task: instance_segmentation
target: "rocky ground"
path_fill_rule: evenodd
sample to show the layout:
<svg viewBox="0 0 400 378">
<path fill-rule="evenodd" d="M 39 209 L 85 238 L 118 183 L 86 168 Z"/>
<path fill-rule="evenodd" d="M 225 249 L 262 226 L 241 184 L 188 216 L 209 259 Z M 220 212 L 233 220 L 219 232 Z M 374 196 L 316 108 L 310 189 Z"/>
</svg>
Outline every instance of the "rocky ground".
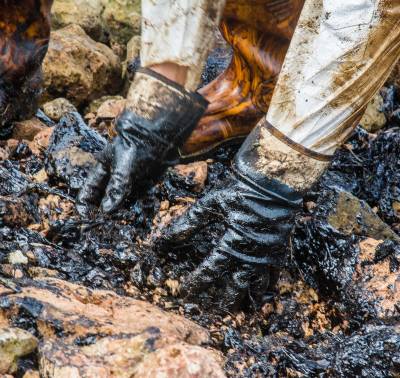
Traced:
<svg viewBox="0 0 400 378">
<path fill-rule="evenodd" d="M 0 374 L 19 377 L 279 377 L 326 376 L 399 377 L 400 372 L 400 95 L 396 72 L 370 105 L 360 127 L 336 156 L 328 171 L 307 197 L 288 247 L 289 260 L 276 289 L 261 303 L 252 303 L 240 313 L 219 313 L 191 303 L 184 303 L 179 297 L 180 279 L 206 253 L 208 237 L 221 231 L 216 225 L 206 225 L 193 243 L 159 258 L 148 249 L 147 236 L 154 228 L 167 223 L 180 214 L 204 192 L 223 179 L 236 148 L 221 149 L 205 160 L 172 167 L 158 184 L 112 217 L 98 216 L 89 221 L 80 219 L 75 210 L 74 199 L 94 161 L 94 156 L 114 134 L 113 121 L 124 107 L 124 95 L 137 65 L 139 22 L 133 27 L 132 19 L 139 20 L 138 1 L 108 0 L 59 0 L 54 5 L 52 42 L 44 65 L 45 89 L 41 109 L 34 118 L 15 124 L 13 130 L 0 141 Z M 229 53 L 221 46 L 210 58 L 204 76 L 205 81 L 211 80 L 227 64 Z"/>
</svg>

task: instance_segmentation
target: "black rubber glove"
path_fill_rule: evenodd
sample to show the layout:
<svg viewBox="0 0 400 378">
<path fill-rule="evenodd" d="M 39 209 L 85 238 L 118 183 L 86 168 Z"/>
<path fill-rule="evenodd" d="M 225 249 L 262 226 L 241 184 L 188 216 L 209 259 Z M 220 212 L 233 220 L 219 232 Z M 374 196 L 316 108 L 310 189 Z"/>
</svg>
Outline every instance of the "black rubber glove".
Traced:
<svg viewBox="0 0 400 378">
<path fill-rule="evenodd" d="M 205 298 L 213 297 L 210 304 L 220 309 L 236 310 L 248 295 L 260 297 L 275 284 L 280 267 L 285 263 L 287 243 L 296 212 L 301 209 L 302 195 L 286 185 L 261 175 L 254 169 L 255 165 L 251 160 L 251 139 L 242 148 L 235 159 L 230 176 L 218 187 L 213 189 L 197 202 L 181 217 L 165 230 L 160 238 L 155 241 L 155 248 L 163 250 L 185 242 L 198 231 L 212 222 L 223 222 L 225 231 L 221 238 L 215 242 L 208 257 L 192 272 L 188 274 L 181 288 L 182 294 L 187 300 L 196 301 L 203 297 L 201 293 L 206 292 Z"/>
<path fill-rule="evenodd" d="M 138 184 L 142 187 L 144 182 L 148 183 L 158 178 L 171 162 L 178 157 L 175 153 L 188 137 L 206 110 L 208 102 L 198 93 L 191 93 L 175 83 L 148 69 L 140 69 L 136 75 L 133 91 L 137 89 L 136 98 L 133 102 L 132 110 L 125 110 L 116 123 L 117 136 L 98 158 L 98 164 L 89 175 L 85 184 L 78 195 L 77 206 L 79 212 L 85 215 L 91 206 L 98 205 L 102 198 L 101 206 L 102 212 L 109 213 L 117 209 Z"/>
</svg>

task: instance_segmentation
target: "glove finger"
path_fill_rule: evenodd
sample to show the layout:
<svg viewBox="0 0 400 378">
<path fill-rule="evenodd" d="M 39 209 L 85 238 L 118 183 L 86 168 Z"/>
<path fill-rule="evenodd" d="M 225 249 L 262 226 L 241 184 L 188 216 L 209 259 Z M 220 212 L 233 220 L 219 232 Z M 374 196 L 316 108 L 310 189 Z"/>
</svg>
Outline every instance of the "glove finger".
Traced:
<svg viewBox="0 0 400 378">
<path fill-rule="evenodd" d="M 90 171 L 88 176 L 83 186 L 79 192 L 77 198 L 76 205 L 78 213 L 82 216 L 86 216 L 88 213 L 90 207 L 93 206 L 98 205 L 103 193 L 106 186 L 109 175 L 109 165 L 107 156 L 107 150 L 101 156 L 98 161 L 94 168 Z"/>
<path fill-rule="evenodd" d="M 132 185 L 135 169 L 134 164 L 136 157 L 136 149 L 131 147 L 129 148 L 121 148 L 117 140 L 114 149 L 114 161 L 109 182 L 105 191 L 105 195 L 101 204 L 101 210 L 105 213 L 110 213 L 118 209 L 125 198 L 131 193 Z"/>
<path fill-rule="evenodd" d="M 172 222 L 165 230 L 161 230 L 161 235 L 156 242 L 160 246 L 166 246 L 170 244 L 178 244 L 187 240 L 197 231 L 201 228 L 205 227 L 209 222 L 221 214 L 218 204 L 220 196 L 220 193 L 215 191 L 211 191 L 194 204 L 181 216 Z"/>
<path fill-rule="evenodd" d="M 243 265 L 238 271 L 234 272 L 231 276 L 227 278 L 225 286 L 220 291 L 219 295 L 217 296 L 218 306 L 219 309 L 227 311 L 234 311 L 239 309 L 243 302 L 248 296 L 249 288 L 253 278 L 252 270 L 247 268 Z"/>
<path fill-rule="evenodd" d="M 229 265 L 230 257 L 220 252 L 216 249 L 191 273 L 186 278 L 181 287 L 181 294 L 188 299 L 196 299 L 197 295 L 198 294 L 207 290 L 211 286 L 215 285 L 220 282 L 222 277 L 228 272 L 229 274 L 230 267 Z"/>
</svg>

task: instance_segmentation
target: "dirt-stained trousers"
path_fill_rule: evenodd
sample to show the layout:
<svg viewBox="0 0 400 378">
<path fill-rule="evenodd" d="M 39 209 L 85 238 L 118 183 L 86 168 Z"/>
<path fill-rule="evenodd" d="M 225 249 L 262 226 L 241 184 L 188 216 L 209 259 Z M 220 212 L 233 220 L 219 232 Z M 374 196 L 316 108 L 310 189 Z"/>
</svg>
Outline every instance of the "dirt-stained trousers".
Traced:
<svg viewBox="0 0 400 378">
<path fill-rule="evenodd" d="M 253 133 L 257 135 L 257 142 L 253 145 L 257 157 L 254 164 L 259 172 L 299 190 L 306 190 L 321 176 L 335 151 L 345 140 L 358 123 L 368 103 L 384 83 L 400 56 L 400 0 L 306 0 L 288 52 L 266 117 L 260 121 Z M 213 37 L 225 4 L 223 0 L 162 0 L 158 1 L 142 0 L 143 22 L 141 58 L 143 66 L 171 62 L 190 68 L 186 88 L 193 91 L 199 83 L 202 69 L 207 56 L 213 45 Z"/>
</svg>

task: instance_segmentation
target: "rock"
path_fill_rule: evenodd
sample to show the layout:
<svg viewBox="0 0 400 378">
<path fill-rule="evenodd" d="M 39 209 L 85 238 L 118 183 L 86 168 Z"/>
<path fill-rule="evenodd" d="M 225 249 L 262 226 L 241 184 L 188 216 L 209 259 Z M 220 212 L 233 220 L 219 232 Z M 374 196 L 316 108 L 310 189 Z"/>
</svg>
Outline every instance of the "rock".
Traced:
<svg viewBox="0 0 400 378">
<path fill-rule="evenodd" d="M 14 293 L 9 289 L 0 285 L 0 296 L 7 295 L 7 299 L 0 308 L 0 321 L 6 321 L 23 306 L 31 324 L 35 325 L 42 340 L 38 353 L 41 376 L 62 377 L 70 376 L 79 377 L 145 377 L 149 376 L 184 377 L 200 377 L 202 372 L 209 373 L 204 377 L 225 377 L 220 366 L 221 360 L 216 352 L 199 346 L 211 341 L 206 330 L 181 316 L 169 314 L 146 302 L 118 295 L 110 291 L 89 289 L 85 287 L 52 278 L 25 282 L 20 293 Z M 141 375 L 150 366 L 155 375 Z M 168 360 L 171 368 L 166 376 L 165 364 Z M 155 366 L 159 361 L 160 367 Z"/>
<path fill-rule="evenodd" d="M 331 226 L 347 235 L 353 234 L 370 237 L 377 239 L 391 239 L 400 242 L 400 238 L 387 224 L 382 221 L 366 202 L 359 199 L 348 192 L 343 190 L 334 190 L 323 192 L 320 197 L 316 206 L 316 216 L 321 219 L 326 219 Z"/>
<path fill-rule="evenodd" d="M 101 105 L 110 100 L 114 102 L 124 100 L 124 97 L 120 96 L 103 96 L 95 100 L 93 100 L 85 110 L 86 115 L 87 114 L 90 113 L 94 114 L 97 113 L 98 110 Z"/>
<path fill-rule="evenodd" d="M 104 8 L 102 15 L 102 19 L 106 30 L 110 37 L 110 43 L 117 43 L 125 46 L 133 36 L 140 34 L 141 22 L 141 0 L 102 0 Z"/>
<path fill-rule="evenodd" d="M 204 189 L 207 178 L 208 170 L 208 164 L 204 161 L 200 161 L 184 165 L 178 165 L 174 167 L 175 172 L 179 175 L 185 177 L 188 182 L 192 185 L 195 192 L 200 192 Z"/>
<path fill-rule="evenodd" d="M 75 106 L 70 103 L 67 99 L 63 98 L 58 98 L 54 100 L 46 103 L 42 105 L 43 110 L 46 115 L 51 119 L 58 122 L 66 113 L 73 112 L 77 112 L 77 110 Z"/>
<path fill-rule="evenodd" d="M 0 161 L 5 160 L 7 160 L 8 159 L 10 155 L 10 151 L 8 147 L 9 146 L 3 146 L 5 147 L 0 147 Z"/>
<path fill-rule="evenodd" d="M 32 177 L 33 180 L 38 183 L 46 183 L 48 181 L 48 177 L 46 172 L 45 169 L 42 169 L 34 175 Z"/>
<path fill-rule="evenodd" d="M 12 252 L 8 255 L 8 262 L 12 265 L 24 264 L 28 264 L 28 258 L 19 250 Z"/>
<path fill-rule="evenodd" d="M 142 36 L 138 35 L 131 38 L 127 45 L 126 59 L 123 65 L 123 76 L 128 78 L 125 84 L 126 86 L 126 93 L 129 88 L 129 82 L 132 81 L 137 70 L 140 66 L 140 57 L 141 41 L 141 37 Z"/>
<path fill-rule="evenodd" d="M 317 219 L 304 219 L 296 228 L 293 242 L 293 256 L 304 280 L 335 308 L 338 313 L 344 313 L 345 318 L 349 319 L 353 322 L 363 322 L 369 319 L 390 321 L 397 316 L 400 296 L 400 244 L 392 240 L 388 240 L 380 247 L 381 242 L 371 238 L 361 243 L 355 235 L 347 235 L 340 232 L 324 221 Z"/>
<path fill-rule="evenodd" d="M 361 296 L 363 301 L 374 304 L 376 314 L 379 319 L 389 319 L 394 317 L 398 314 L 400 306 L 400 244 L 396 245 L 389 242 L 384 243 L 375 239 L 369 238 L 360 243 L 360 252 L 353 279 Z"/>
<path fill-rule="evenodd" d="M 48 129 L 48 126 L 43 123 L 37 118 L 32 118 L 32 119 L 14 123 L 13 133 L 12 134 L 12 138 L 20 141 L 25 140 L 32 141 L 37 134 Z"/>
<path fill-rule="evenodd" d="M 115 121 L 117 118 L 123 111 L 125 107 L 126 101 L 125 99 L 119 96 L 115 96 L 115 98 L 110 98 L 105 100 L 97 109 L 96 113 L 91 113 L 92 117 L 89 119 L 89 123 L 90 127 L 95 129 L 103 135 L 112 138 L 116 135 L 115 125 Z"/>
<path fill-rule="evenodd" d="M 122 83 L 121 72 L 121 64 L 118 58 L 108 46 L 93 41 L 79 25 L 71 25 L 62 29 L 52 32 L 50 42 L 49 49 L 43 64 L 45 93 L 44 98 L 45 101 L 59 97 L 66 97 L 76 106 L 92 101 L 94 99 L 106 94 L 115 94 L 120 88 Z"/>
<path fill-rule="evenodd" d="M 139 57 L 140 55 L 141 43 L 141 39 L 140 34 L 136 36 L 132 37 L 129 41 L 127 45 L 127 56 L 126 58 L 128 62 L 129 62 Z"/>
<path fill-rule="evenodd" d="M 60 123 L 56 126 L 52 135 L 49 146 L 47 150 L 46 171 L 49 176 L 57 177 L 68 184 L 71 189 L 77 190 L 82 187 L 88 172 L 94 165 L 96 161 L 94 154 L 99 151 L 103 150 L 106 144 L 106 140 L 99 135 L 98 133 L 87 126 L 82 119 L 79 113 L 70 113 L 61 119 Z"/>
<path fill-rule="evenodd" d="M 363 117 L 360 122 L 360 124 L 363 128 L 369 132 L 374 133 L 381 129 L 387 122 L 385 114 L 383 112 L 384 101 L 381 95 L 378 92 L 368 105 Z"/>
<path fill-rule="evenodd" d="M 39 371 L 35 370 L 31 370 L 31 369 L 26 371 L 22 378 L 40 378 L 40 376 Z"/>
<path fill-rule="evenodd" d="M 223 378 L 226 376 L 220 368 L 221 362 L 216 358 L 209 358 L 213 356 L 203 348 L 196 346 L 190 346 L 184 343 L 177 343 L 165 347 L 149 355 L 136 368 L 133 376 L 143 378 L 151 378 L 160 376 L 169 378 L 173 377 L 180 378 Z"/>
<path fill-rule="evenodd" d="M 40 132 L 34 137 L 33 141 L 29 143 L 29 148 L 31 149 L 32 153 L 38 156 L 41 156 L 42 154 L 47 148 L 50 142 L 50 139 L 54 129 L 53 127 L 48 127 L 48 128 Z"/>
<path fill-rule="evenodd" d="M 62 273 L 61 273 L 56 270 L 49 269 L 33 266 L 28 268 L 28 272 L 31 278 L 44 278 L 48 277 L 53 278 L 64 278 Z"/>
<path fill-rule="evenodd" d="M 18 358 L 31 353 L 37 348 L 38 342 L 34 336 L 28 332 L 18 328 L 0 328 L 0 374 L 15 373 L 17 369 L 17 364 Z"/>
<path fill-rule="evenodd" d="M 97 111 L 97 119 L 100 120 L 105 121 L 114 120 L 124 109 L 126 103 L 126 99 L 109 99 L 105 101 L 99 106 L 99 107 Z"/>
<path fill-rule="evenodd" d="M 96 41 L 105 42 L 107 41 L 102 21 L 101 14 L 103 10 L 102 0 L 55 0 L 52 7 L 51 16 L 51 22 L 53 30 L 59 29 L 67 26 L 73 24 L 79 25 L 90 37 Z"/>
</svg>

